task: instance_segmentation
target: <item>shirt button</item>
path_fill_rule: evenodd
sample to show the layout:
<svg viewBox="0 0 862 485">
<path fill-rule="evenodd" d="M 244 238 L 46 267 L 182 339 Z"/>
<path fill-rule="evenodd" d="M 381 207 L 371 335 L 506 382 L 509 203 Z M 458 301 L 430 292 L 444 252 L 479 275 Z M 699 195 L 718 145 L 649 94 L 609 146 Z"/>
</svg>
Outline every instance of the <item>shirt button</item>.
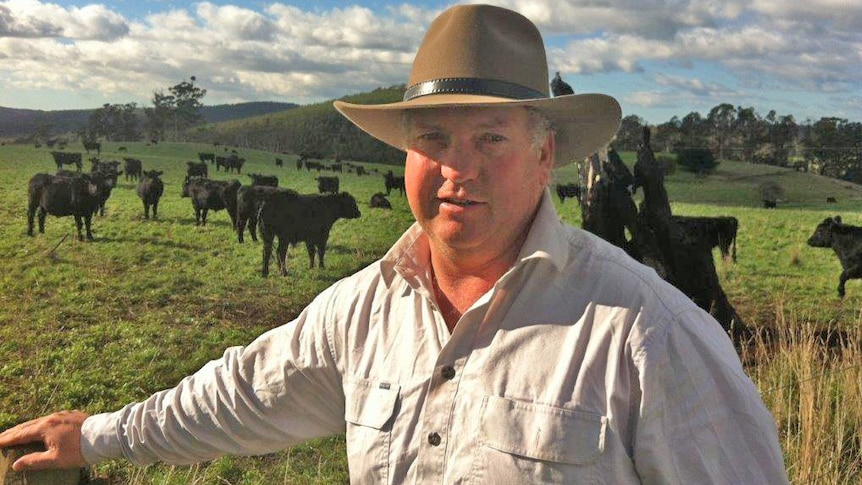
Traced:
<svg viewBox="0 0 862 485">
<path fill-rule="evenodd" d="M 428 443 L 435 447 L 440 445 L 442 440 L 440 436 L 437 432 L 433 432 L 428 434 Z"/>
<path fill-rule="evenodd" d="M 445 366 L 444 368 L 443 366 L 441 373 L 442 373 L 442 377 L 446 380 L 450 380 L 454 378 L 456 374 L 455 370 L 453 367 L 449 366 Z"/>
</svg>

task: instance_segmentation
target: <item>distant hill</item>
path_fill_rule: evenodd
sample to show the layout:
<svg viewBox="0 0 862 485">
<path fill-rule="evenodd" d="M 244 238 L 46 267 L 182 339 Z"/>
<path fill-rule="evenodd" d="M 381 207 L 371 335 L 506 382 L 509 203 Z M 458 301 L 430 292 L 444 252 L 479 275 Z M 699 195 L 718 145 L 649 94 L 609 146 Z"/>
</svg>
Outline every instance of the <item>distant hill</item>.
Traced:
<svg viewBox="0 0 862 485">
<path fill-rule="evenodd" d="M 188 140 L 295 154 L 306 153 L 312 158 L 334 158 L 338 156 L 346 160 L 358 160 L 382 163 L 399 164 L 403 162 L 404 153 L 372 138 L 357 128 L 334 109 L 332 100 L 304 106 L 281 112 L 200 126 L 187 133 Z M 344 101 L 360 104 L 379 104 L 401 101 L 406 87 L 400 85 L 343 97 Z"/>
<path fill-rule="evenodd" d="M 87 123 L 91 114 L 96 109 L 80 110 L 55 110 L 51 111 L 20 109 L 0 107 L 0 138 L 6 139 L 27 136 L 46 126 L 50 126 L 50 133 L 59 134 L 76 132 Z M 203 106 L 201 113 L 207 123 L 215 123 L 257 116 L 289 110 L 299 105 L 293 103 L 271 102 L 250 102 L 244 103 Z"/>
</svg>

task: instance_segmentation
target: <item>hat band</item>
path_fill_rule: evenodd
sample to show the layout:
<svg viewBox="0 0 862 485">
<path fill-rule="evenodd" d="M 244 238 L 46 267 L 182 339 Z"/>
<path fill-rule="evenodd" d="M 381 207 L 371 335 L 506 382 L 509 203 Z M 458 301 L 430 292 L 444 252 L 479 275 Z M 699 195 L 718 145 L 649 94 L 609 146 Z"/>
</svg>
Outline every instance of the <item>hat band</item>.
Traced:
<svg viewBox="0 0 862 485">
<path fill-rule="evenodd" d="M 468 94 L 494 96 L 519 100 L 548 98 L 546 94 L 525 86 L 504 81 L 475 78 L 444 78 L 417 83 L 406 90 L 403 101 L 408 101 L 423 96 L 437 94 Z"/>
</svg>

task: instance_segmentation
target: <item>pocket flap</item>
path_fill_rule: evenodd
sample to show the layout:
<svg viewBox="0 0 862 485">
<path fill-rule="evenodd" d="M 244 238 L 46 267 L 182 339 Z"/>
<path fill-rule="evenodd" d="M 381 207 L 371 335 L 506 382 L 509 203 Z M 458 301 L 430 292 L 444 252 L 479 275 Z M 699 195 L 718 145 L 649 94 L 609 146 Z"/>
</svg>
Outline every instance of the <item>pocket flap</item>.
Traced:
<svg viewBox="0 0 862 485">
<path fill-rule="evenodd" d="M 536 459 L 571 464 L 587 464 L 593 462 L 604 450 L 607 417 L 594 413 L 539 404 L 532 404 L 494 396 L 486 396 L 483 403 L 481 434 L 484 444 L 497 450 Z"/>
<path fill-rule="evenodd" d="M 345 388 L 345 420 L 351 423 L 380 430 L 384 427 L 394 413 L 398 396 L 400 392 L 400 386 L 386 382 L 354 379 L 347 382 Z"/>
</svg>

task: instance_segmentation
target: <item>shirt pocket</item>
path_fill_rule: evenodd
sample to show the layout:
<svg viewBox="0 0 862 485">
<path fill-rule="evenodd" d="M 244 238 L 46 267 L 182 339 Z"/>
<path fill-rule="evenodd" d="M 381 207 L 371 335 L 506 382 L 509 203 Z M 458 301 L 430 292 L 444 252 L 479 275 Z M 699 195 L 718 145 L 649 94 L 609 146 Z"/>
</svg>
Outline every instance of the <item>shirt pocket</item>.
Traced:
<svg viewBox="0 0 862 485">
<path fill-rule="evenodd" d="M 348 379 L 345 384 L 345 400 L 346 442 L 351 481 L 357 480 L 357 483 L 387 483 L 388 477 L 392 422 L 398 403 L 400 386 L 386 382 L 360 379 Z"/>
<path fill-rule="evenodd" d="M 479 438 L 480 442 L 475 454 L 472 474 L 475 483 L 493 483 L 497 484 L 518 483 L 592 483 L 598 480 L 600 457 L 604 454 L 607 418 L 602 415 L 585 411 L 524 402 L 493 396 L 486 396 L 483 401 Z"/>
</svg>

